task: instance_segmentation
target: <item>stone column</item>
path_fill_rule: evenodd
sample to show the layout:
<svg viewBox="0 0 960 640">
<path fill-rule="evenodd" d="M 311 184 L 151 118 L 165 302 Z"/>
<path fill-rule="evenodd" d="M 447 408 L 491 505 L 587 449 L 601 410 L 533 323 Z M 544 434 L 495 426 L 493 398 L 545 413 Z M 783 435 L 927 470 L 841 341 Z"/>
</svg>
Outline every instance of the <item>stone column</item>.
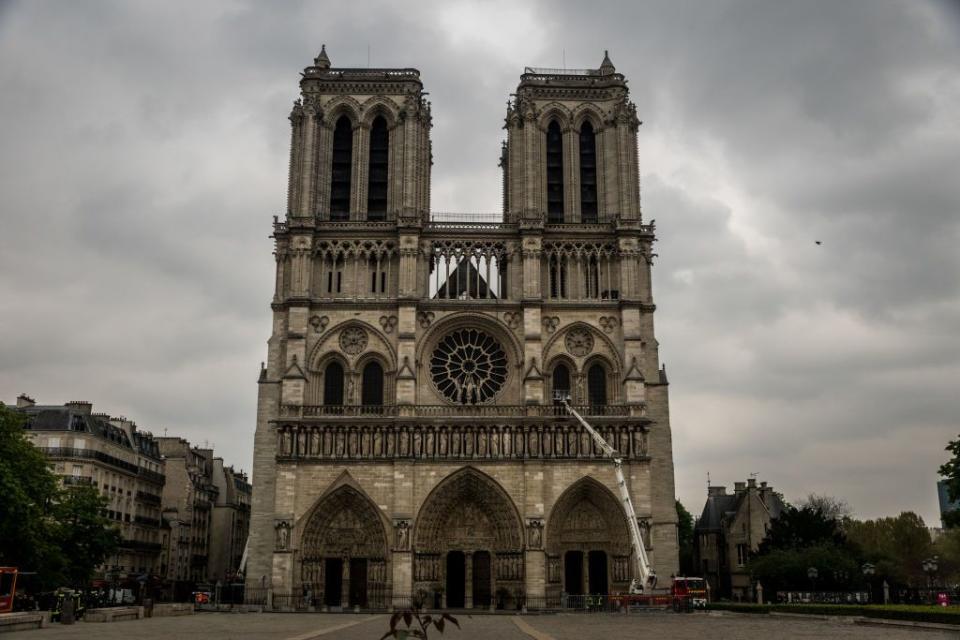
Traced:
<svg viewBox="0 0 960 640">
<path fill-rule="evenodd" d="M 349 606 L 350 582 L 350 558 L 345 556 L 342 562 L 342 582 L 341 605 L 345 611 Z"/>
<path fill-rule="evenodd" d="M 589 551 L 585 550 L 582 556 L 583 569 L 582 582 L 582 593 L 589 594 Z"/>
<path fill-rule="evenodd" d="M 473 609 L 473 552 L 464 552 L 466 566 L 465 569 L 465 608 L 469 609 Z"/>
</svg>

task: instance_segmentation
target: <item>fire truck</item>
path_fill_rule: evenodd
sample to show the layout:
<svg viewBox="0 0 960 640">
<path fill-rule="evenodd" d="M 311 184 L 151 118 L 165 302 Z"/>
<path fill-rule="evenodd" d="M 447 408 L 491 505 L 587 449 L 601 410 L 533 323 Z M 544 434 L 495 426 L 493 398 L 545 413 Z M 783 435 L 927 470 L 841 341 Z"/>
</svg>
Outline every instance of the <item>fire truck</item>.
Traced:
<svg viewBox="0 0 960 640">
<path fill-rule="evenodd" d="M 13 611 L 13 607 L 18 573 L 18 569 L 14 567 L 0 567 L 0 613 L 8 613 Z"/>
</svg>

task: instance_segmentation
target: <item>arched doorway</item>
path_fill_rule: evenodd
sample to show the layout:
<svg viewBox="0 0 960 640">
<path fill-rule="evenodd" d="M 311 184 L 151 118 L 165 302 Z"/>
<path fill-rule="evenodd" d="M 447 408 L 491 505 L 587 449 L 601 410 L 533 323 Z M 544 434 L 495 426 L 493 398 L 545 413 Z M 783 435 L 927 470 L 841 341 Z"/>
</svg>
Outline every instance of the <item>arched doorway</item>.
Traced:
<svg viewBox="0 0 960 640">
<path fill-rule="evenodd" d="M 523 587 L 523 531 L 518 512 L 506 492 L 491 478 L 472 468 L 463 468 L 445 479 L 428 495 L 421 508 L 415 524 L 414 543 L 415 560 L 414 573 L 414 590 L 426 592 L 430 596 L 439 591 L 443 592 L 442 602 L 448 608 L 486 608 L 496 604 L 494 594 L 502 590 L 515 598 Z"/>
<path fill-rule="evenodd" d="M 554 505 L 547 523 L 546 540 L 548 563 L 555 563 L 560 570 L 548 572 L 547 596 L 559 597 L 562 592 L 572 595 L 607 593 L 628 590 L 631 548 L 626 519 L 619 502 L 610 490 L 592 478 L 585 477 L 568 487 Z"/>
<path fill-rule="evenodd" d="M 387 542 L 386 531 L 375 506 L 358 490 L 348 485 L 343 485 L 322 498 L 315 507 L 304 528 L 301 547 L 301 582 L 305 590 L 309 590 L 315 602 L 333 608 L 352 606 L 369 607 L 386 605 L 387 599 Z"/>
</svg>

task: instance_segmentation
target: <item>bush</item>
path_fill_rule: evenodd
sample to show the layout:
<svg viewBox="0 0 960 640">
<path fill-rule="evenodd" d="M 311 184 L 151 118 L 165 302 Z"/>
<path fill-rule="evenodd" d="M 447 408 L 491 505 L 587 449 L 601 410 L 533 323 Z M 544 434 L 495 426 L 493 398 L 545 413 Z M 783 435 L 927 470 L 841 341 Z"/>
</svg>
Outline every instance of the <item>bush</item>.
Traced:
<svg viewBox="0 0 960 640">
<path fill-rule="evenodd" d="M 739 613 L 766 614 L 776 612 L 828 616 L 859 616 L 872 618 L 960 625 L 960 607 L 948 607 L 916 605 L 839 605 L 819 604 L 805 605 L 722 603 L 711 603 L 706 607 L 710 610 L 730 611 Z"/>
</svg>

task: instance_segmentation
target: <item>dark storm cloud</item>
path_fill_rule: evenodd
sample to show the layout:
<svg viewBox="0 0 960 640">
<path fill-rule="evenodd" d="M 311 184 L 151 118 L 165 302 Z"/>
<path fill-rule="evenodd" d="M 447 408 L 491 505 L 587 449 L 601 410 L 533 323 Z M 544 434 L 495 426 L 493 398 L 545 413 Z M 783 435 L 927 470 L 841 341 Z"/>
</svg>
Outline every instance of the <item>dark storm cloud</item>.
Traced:
<svg viewBox="0 0 960 640">
<path fill-rule="evenodd" d="M 383 3 L 27 3 L 0 4 L 0 322 L 0 398 L 27 391 L 46 403 L 87 397 L 101 410 L 131 416 L 145 427 L 213 443 L 229 462 L 249 466 L 255 410 L 255 378 L 269 332 L 273 267 L 269 220 L 284 209 L 289 128 L 286 118 L 299 75 L 325 41 L 335 65 L 418 66 L 434 107 L 433 205 L 436 210 L 496 211 L 501 197 L 497 161 L 505 102 L 525 66 L 597 66 L 605 48 L 628 79 L 642 119 L 640 146 L 644 216 L 656 219 L 660 238 L 655 276 L 658 335 L 670 373 L 679 497 L 695 512 L 702 505 L 705 474 L 728 484 L 755 471 L 791 498 L 816 490 L 846 497 L 862 516 L 914 509 L 935 520 L 934 475 L 945 443 L 958 429 L 960 234 L 960 133 L 955 114 L 960 98 L 960 16 L 950 3 L 897 2 L 728 3 Z"/>
</svg>

